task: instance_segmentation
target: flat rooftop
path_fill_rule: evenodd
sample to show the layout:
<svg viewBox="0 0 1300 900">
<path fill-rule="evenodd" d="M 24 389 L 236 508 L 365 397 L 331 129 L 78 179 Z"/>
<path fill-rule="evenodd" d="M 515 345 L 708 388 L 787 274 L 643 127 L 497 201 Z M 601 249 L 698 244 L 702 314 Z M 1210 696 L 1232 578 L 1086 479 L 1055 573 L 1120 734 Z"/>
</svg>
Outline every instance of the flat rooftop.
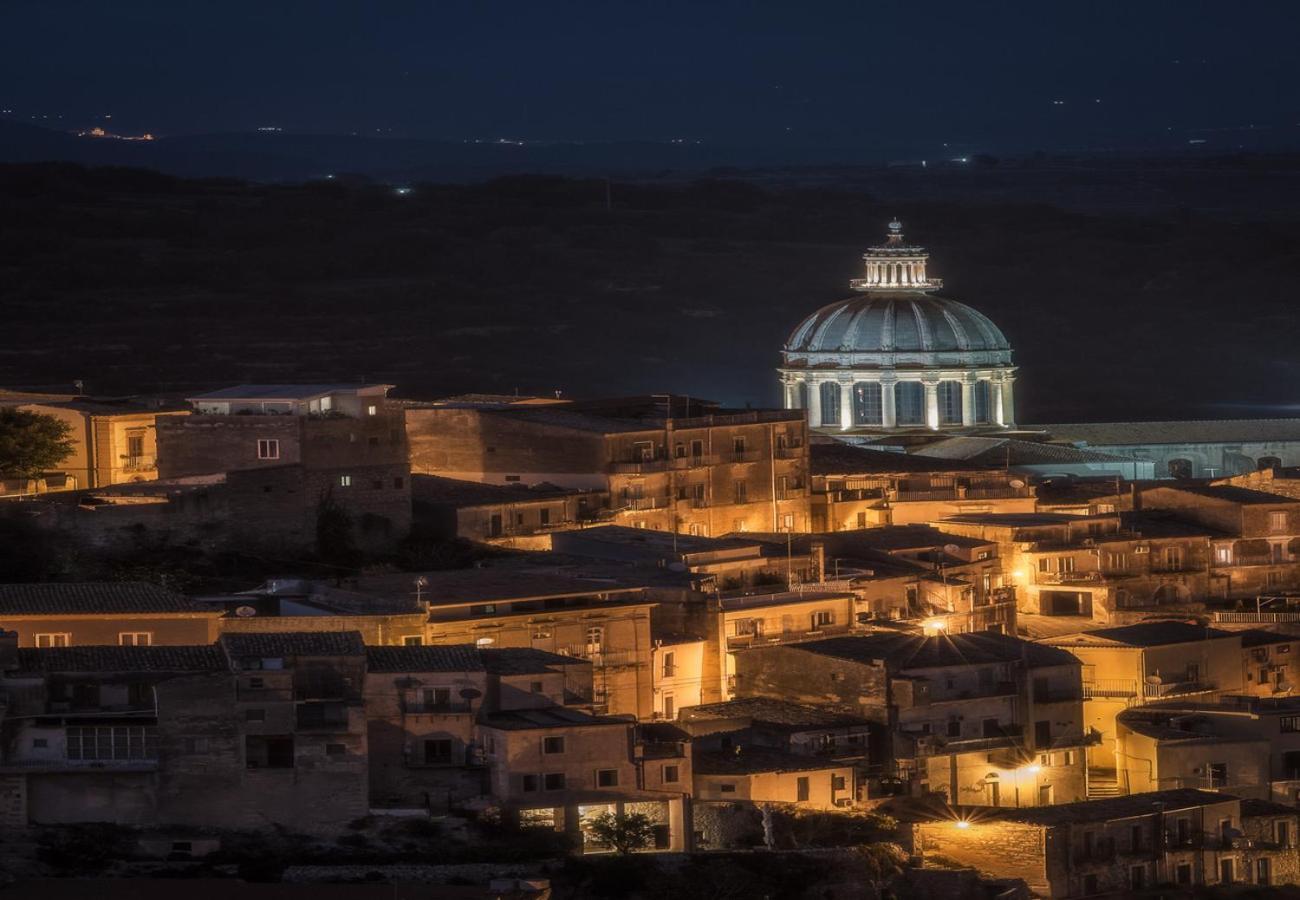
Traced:
<svg viewBox="0 0 1300 900">
<path fill-rule="evenodd" d="M 243 384 L 216 390 L 186 398 L 192 401 L 257 401 L 280 400 L 305 401 L 337 393 L 387 391 L 394 386 L 382 384 L 345 383 L 326 384 Z"/>
</svg>

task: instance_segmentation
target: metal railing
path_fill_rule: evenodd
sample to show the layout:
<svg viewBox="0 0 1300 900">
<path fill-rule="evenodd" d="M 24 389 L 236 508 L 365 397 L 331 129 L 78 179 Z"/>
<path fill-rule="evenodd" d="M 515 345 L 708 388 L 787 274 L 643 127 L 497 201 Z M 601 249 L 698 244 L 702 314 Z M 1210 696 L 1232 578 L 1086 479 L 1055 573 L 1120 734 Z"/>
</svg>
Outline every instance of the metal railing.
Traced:
<svg viewBox="0 0 1300 900">
<path fill-rule="evenodd" d="M 1213 615 L 1214 622 L 1226 624 L 1271 624 L 1300 623 L 1300 611 L 1288 612 L 1221 612 L 1215 611 Z"/>
</svg>

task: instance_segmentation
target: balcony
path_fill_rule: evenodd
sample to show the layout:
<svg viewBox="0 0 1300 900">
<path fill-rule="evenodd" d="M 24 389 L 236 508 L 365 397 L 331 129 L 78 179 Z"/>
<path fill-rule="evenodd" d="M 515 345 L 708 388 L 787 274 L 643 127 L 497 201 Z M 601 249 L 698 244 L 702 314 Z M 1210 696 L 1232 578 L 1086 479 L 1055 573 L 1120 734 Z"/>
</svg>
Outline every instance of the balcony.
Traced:
<svg viewBox="0 0 1300 900">
<path fill-rule="evenodd" d="M 1211 692 L 1215 690 L 1214 683 L 1197 680 L 1186 680 L 1173 682 L 1149 683 L 1140 683 L 1132 679 L 1108 678 L 1083 683 L 1083 699 L 1133 699 L 1152 700 L 1181 695 Z"/>
<path fill-rule="evenodd" d="M 702 468 L 712 466 L 718 463 L 719 457 L 715 454 L 692 454 L 694 455 L 680 456 L 672 459 L 671 464 L 674 469 L 681 469 Z"/>
<path fill-rule="evenodd" d="M 701 509 L 708 508 L 710 505 L 708 498 L 700 497 L 686 497 L 684 498 L 678 498 L 677 503 L 693 509 Z"/>
<path fill-rule="evenodd" d="M 747 451 L 733 451 L 723 455 L 723 461 L 727 463 L 738 464 L 742 464 L 755 463 L 760 461 L 764 458 L 764 454 L 760 451 Z"/>
<path fill-rule="evenodd" d="M 774 455 L 779 460 L 787 460 L 800 459 L 807 456 L 807 448 L 803 445 L 780 447 L 779 446 L 774 449 Z"/>
<path fill-rule="evenodd" d="M 629 498 L 624 501 L 625 509 L 639 511 L 662 509 L 667 508 L 668 504 L 667 498 L 661 497 L 641 497 L 637 498 Z"/>
<path fill-rule="evenodd" d="M 670 461 L 666 458 L 661 457 L 641 458 L 637 457 L 611 461 L 610 466 L 611 473 L 618 474 L 639 474 L 665 472 L 670 465 Z"/>
<path fill-rule="evenodd" d="M 137 456 L 125 456 L 121 457 L 122 463 L 120 467 L 121 471 L 129 473 L 149 471 L 157 470 L 157 461 L 155 456 L 149 456 L 139 455 Z"/>
<path fill-rule="evenodd" d="M 402 712 L 406 715 L 458 715 L 471 713 L 473 708 L 471 704 L 463 701 L 433 702 L 426 703 L 419 700 L 409 700 L 402 703 Z"/>
</svg>

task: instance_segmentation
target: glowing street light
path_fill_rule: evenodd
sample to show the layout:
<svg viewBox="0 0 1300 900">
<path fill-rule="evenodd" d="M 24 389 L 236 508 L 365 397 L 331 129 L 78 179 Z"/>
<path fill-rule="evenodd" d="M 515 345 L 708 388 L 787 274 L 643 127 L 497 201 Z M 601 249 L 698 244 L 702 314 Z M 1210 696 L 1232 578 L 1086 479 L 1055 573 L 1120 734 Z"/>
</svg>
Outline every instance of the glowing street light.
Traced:
<svg viewBox="0 0 1300 900">
<path fill-rule="evenodd" d="M 960 829 L 966 829 L 970 827 L 970 822 L 965 819 L 960 819 L 955 822 L 956 827 Z"/>
</svg>

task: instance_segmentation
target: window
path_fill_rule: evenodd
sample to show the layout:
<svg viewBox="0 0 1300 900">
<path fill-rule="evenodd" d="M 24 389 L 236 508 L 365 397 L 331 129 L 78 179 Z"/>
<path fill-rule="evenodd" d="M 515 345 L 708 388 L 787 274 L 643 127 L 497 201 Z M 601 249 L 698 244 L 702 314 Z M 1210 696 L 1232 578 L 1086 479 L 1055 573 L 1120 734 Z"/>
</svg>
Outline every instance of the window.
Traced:
<svg viewBox="0 0 1300 900">
<path fill-rule="evenodd" d="M 119 634 L 119 645 L 126 646 L 147 646 L 152 645 L 152 632 L 124 632 Z"/>
<path fill-rule="evenodd" d="M 1107 564 L 1107 570 L 1115 572 L 1122 572 L 1128 570 L 1128 554 L 1121 552 L 1108 552 L 1106 556 Z"/>
<path fill-rule="evenodd" d="M 867 514 L 864 512 L 858 512 L 856 518 L 856 524 L 859 529 L 863 529 L 867 527 Z"/>
<path fill-rule="evenodd" d="M 285 769 L 294 767 L 294 742 L 291 736 L 276 737 L 251 735 L 246 737 L 246 766 L 250 769 Z"/>
<path fill-rule="evenodd" d="M 1281 733 L 1293 733 L 1300 732 L 1300 716 L 1282 716 L 1279 721 Z"/>
<path fill-rule="evenodd" d="M 423 742 L 424 748 L 424 762 L 431 765 L 444 764 L 449 764 L 452 760 L 453 743 L 451 739 L 428 739 Z"/>
<path fill-rule="evenodd" d="M 68 633 L 39 633 L 34 635 L 35 647 L 42 648 L 67 647 L 71 645 L 71 635 Z"/>
<path fill-rule="evenodd" d="M 1180 863 L 1176 869 L 1176 883 L 1181 886 L 1190 886 L 1192 883 L 1192 866 L 1187 863 Z"/>
<path fill-rule="evenodd" d="M 1267 857 L 1259 857 L 1256 861 L 1256 884 L 1266 886 L 1271 884 L 1271 860 Z"/>
<path fill-rule="evenodd" d="M 546 773 L 543 778 L 543 786 L 545 791 L 559 791 L 565 788 L 566 781 L 564 773 Z"/>
<path fill-rule="evenodd" d="M 674 784 L 679 782 L 680 776 L 680 770 L 678 765 L 664 765 L 662 772 L 662 782 L 668 784 Z"/>
<path fill-rule="evenodd" d="M 988 424 L 991 420 L 991 386 L 989 381 L 981 380 L 970 386 L 972 391 L 972 401 L 974 420 L 976 424 Z"/>
<path fill-rule="evenodd" d="M 48 748 L 48 739 L 44 738 L 32 738 L 32 747 L 35 749 L 43 749 Z"/>
<path fill-rule="evenodd" d="M 544 683 L 540 681 L 530 682 L 530 692 L 536 694 L 544 693 Z"/>
<path fill-rule="evenodd" d="M 839 427 L 841 423 L 841 386 L 836 382 L 822 382 L 819 387 L 821 406 L 820 425 L 824 427 Z"/>
<path fill-rule="evenodd" d="M 924 417 L 924 388 L 920 381 L 901 381 L 895 384 L 895 404 L 896 424 L 903 426 L 917 426 L 925 424 Z"/>
<path fill-rule="evenodd" d="M 619 784 L 619 774 L 617 770 L 613 769 L 605 769 L 596 771 L 596 781 L 597 787 L 606 788 L 617 787 Z"/>
<path fill-rule="evenodd" d="M 70 760 L 108 760 L 153 759 L 157 757 L 156 730 L 151 726 L 106 726 L 70 726 L 65 729 L 66 758 Z"/>
<path fill-rule="evenodd" d="M 669 651 L 664 653 L 662 661 L 662 676 L 665 678 L 670 678 L 675 676 L 675 652 Z"/>
<path fill-rule="evenodd" d="M 1207 773 L 1211 787 L 1223 787 L 1227 785 L 1228 781 L 1228 772 L 1226 763 L 1210 763 L 1207 768 Z"/>
<path fill-rule="evenodd" d="M 1228 544 L 1216 545 L 1214 549 L 1215 559 L 1215 563 L 1219 565 L 1231 565 L 1233 560 L 1232 545 Z"/>
<path fill-rule="evenodd" d="M 1284 820 L 1277 820 L 1275 823 L 1275 832 L 1276 842 L 1280 847 L 1289 849 L 1291 845 L 1289 823 Z"/>
<path fill-rule="evenodd" d="M 675 697 L 671 694 L 665 694 L 663 698 L 663 717 L 670 720 L 675 718 Z"/>
<path fill-rule="evenodd" d="M 1047 557 L 1040 557 L 1038 560 L 1038 571 L 1041 573 L 1047 573 L 1051 571 L 1051 560 Z"/>
<path fill-rule="evenodd" d="M 735 636 L 741 637 L 746 636 L 761 636 L 763 632 L 763 621 L 760 619 L 746 618 L 744 619 L 737 619 L 734 624 L 735 632 Z"/>
<path fill-rule="evenodd" d="M 470 615 L 492 615 L 496 613 L 496 608 L 495 604 L 479 604 L 470 606 Z"/>
<path fill-rule="evenodd" d="M 1182 552 L 1180 547 L 1165 547 L 1163 555 L 1165 569 L 1176 570 L 1181 569 L 1182 565 Z"/>
<path fill-rule="evenodd" d="M 538 789 L 538 776 L 534 774 L 526 774 L 521 777 L 521 790 L 524 792 L 536 792 Z"/>
<path fill-rule="evenodd" d="M 425 688 L 422 692 L 422 702 L 425 709 L 445 709 L 450 706 L 451 692 L 449 688 L 443 688 L 436 687 L 432 688 Z"/>
<path fill-rule="evenodd" d="M 250 722 L 261 722 L 265 721 L 265 709 L 247 709 L 245 712 L 245 721 Z"/>
<path fill-rule="evenodd" d="M 603 627 L 597 626 L 587 628 L 587 652 L 593 654 L 599 654 L 603 646 L 603 635 L 604 631 Z"/>
<path fill-rule="evenodd" d="M 880 425 L 882 421 L 882 403 L 881 384 L 873 382 L 860 382 L 853 385 L 853 421 L 855 425 Z"/>
<path fill-rule="evenodd" d="M 327 756 L 341 756 L 346 754 L 346 746 L 341 743 L 327 743 L 325 746 L 325 751 Z"/>
<path fill-rule="evenodd" d="M 1137 865 L 1130 868 L 1130 888 L 1135 891 L 1139 891 L 1144 889 L 1146 880 L 1146 865 Z"/>
<path fill-rule="evenodd" d="M 406 635 L 402 637 L 402 646 L 421 646 L 423 643 L 423 639 L 421 635 Z"/>
<path fill-rule="evenodd" d="M 961 738 L 961 720 L 956 716 L 950 716 L 947 721 L 946 736 L 952 738 Z"/>
<path fill-rule="evenodd" d="M 1287 529 L 1287 515 L 1285 511 L 1274 511 L 1269 513 L 1269 523 L 1270 531 L 1274 533 L 1284 533 Z"/>
<path fill-rule="evenodd" d="M 565 738 L 561 736 L 551 736 L 543 738 L 543 753 L 548 754 L 560 754 L 564 752 L 565 748 Z"/>
<path fill-rule="evenodd" d="M 1075 751 L 1071 750 L 1066 750 L 1063 755 L 1063 765 L 1068 767 L 1075 765 Z"/>
<path fill-rule="evenodd" d="M 1225 884 L 1230 884 L 1234 882 L 1235 872 L 1234 860 L 1230 858 L 1220 859 L 1220 883 Z"/>
<path fill-rule="evenodd" d="M 962 425 L 962 386 L 959 381 L 940 381 L 937 387 L 937 395 L 939 418 L 939 425 Z"/>
<path fill-rule="evenodd" d="M 813 630 L 818 630 L 833 626 L 835 619 L 834 612 L 829 610 L 819 610 L 811 614 L 811 625 Z"/>
<path fill-rule="evenodd" d="M 259 439 L 257 442 L 257 458 L 264 460 L 276 460 L 280 458 L 280 448 L 278 439 Z"/>
<path fill-rule="evenodd" d="M 550 524 L 550 508 L 543 508 L 539 510 L 539 524 L 542 526 L 546 526 Z"/>
<path fill-rule="evenodd" d="M 352 475 L 339 475 L 339 487 L 350 487 L 352 484 Z"/>
<path fill-rule="evenodd" d="M 1058 572 L 1063 573 L 1071 573 L 1075 571 L 1075 559 L 1072 557 L 1060 557 L 1057 562 L 1058 564 Z"/>
<path fill-rule="evenodd" d="M 377 405 L 367 405 L 367 416 L 373 416 L 377 415 Z"/>
<path fill-rule="evenodd" d="M 733 485 L 733 502 L 736 504 L 744 504 L 748 502 L 747 491 L 747 483 L 744 481 L 735 481 Z"/>
<path fill-rule="evenodd" d="M 810 779 L 805 776 L 797 777 L 796 788 L 796 800 L 799 802 L 805 802 L 809 800 L 810 796 Z"/>
</svg>

